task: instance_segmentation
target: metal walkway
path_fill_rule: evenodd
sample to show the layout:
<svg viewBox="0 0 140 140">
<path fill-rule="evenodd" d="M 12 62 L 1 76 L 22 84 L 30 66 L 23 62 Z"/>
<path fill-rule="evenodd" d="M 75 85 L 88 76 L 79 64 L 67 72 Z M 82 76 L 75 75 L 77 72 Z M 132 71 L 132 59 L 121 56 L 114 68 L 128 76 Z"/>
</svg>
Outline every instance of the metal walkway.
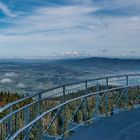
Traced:
<svg viewBox="0 0 140 140">
<path fill-rule="evenodd" d="M 87 126 L 84 126 L 70 136 L 67 140 L 139 140 L 140 138 L 140 109 L 134 109 L 134 110 L 122 112 L 116 115 L 110 116 L 112 117 L 102 118 L 102 119 L 91 124 Z"/>
</svg>

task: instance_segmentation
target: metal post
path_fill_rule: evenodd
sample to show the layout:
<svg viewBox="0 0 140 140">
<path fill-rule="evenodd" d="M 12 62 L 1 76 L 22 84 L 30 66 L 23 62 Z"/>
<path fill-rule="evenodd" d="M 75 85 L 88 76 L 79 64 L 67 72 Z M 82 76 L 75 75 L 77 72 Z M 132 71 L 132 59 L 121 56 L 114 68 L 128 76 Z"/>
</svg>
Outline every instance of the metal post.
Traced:
<svg viewBox="0 0 140 140">
<path fill-rule="evenodd" d="M 126 96 L 126 110 L 128 106 L 128 99 L 129 97 L 128 92 L 128 88 L 127 86 L 125 90 L 126 94 L 125 92 Z M 130 85 L 129 84 L 129 78 L 127 74 L 126 76 L 126 86 Z"/>
<path fill-rule="evenodd" d="M 65 131 L 65 125 L 64 127 L 65 123 L 65 107 L 63 105 L 62 109 L 61 113 L 62 111 L 61 115 L 62 119 L 61 117 L 62 121 L 62 139 L 64 139 L 65 135 L 64 137 Z M 65 102 L 65 94 L 66 90 L 64 85 L 63 87 L 63 94 L 62 97 L 63 95 L 62 100 L 61 102 L 63 102 L 61 103 Z"/>
<path fill-rule="evenodd" d="M 126 87 L 125 91 L 126 99 L 126 103 L 125 107 L 127 110 L 128 106 L 128 99 L 129 101 L 128 92 L 128 87 Z"/>
<path fill-rule="evenodd" d="M 87 92 L 88 88 L 87 81 L 85 81 L 85 94 L 87 94 L 88 90 Z"/>
<path fill-rule="evenodd" d="M 96 94 L 96 101 L 95 112 L 98 117 L 99 114 L 99 109 L 98 111 L 99 103 L 99 94 Z M 97 83 L 96 88 L 96 92 L 100 91 L 99 90 L 99 85 Z"/>
<path fill-rule="evenodd" d="M 126 76 L 126 86 L 130 85 L 129 84 L 129 78 L 127 74 Z"/>
<path fill-rule="evenodd" d="M 38 138 L 41 140 L 43 135 L 43 129 L 42 122 L 41 118 L 38 122 L 39 127 L 38 131 L 39 130 L 38 134 L 39 134 Z M 42 112 L 42 104 L 41 97 L 42 97 L 40 93 L 38 97 L 39 101 L 37 109 L 39 110 L 37 110 L 37 114 L 40 115 Z"/>
<path fill-rule="evenodd" d="M 87 119 L 87 98 L 83 99 L 85 100 L 84 103 L 84 120 L 86 123 Z M 85 96 L 87 93 L 87 89 L 88 89 L 87 85 L 87 81 L 85 81 Z"/>
<path fill-rule="evenodd" d="M 27 107 L 24 111 L 24 126 L 28 123 L 30 118 L 30 114 L 29 107 Z M 30 133 L 29 135 L 29 129 L 28 129 L 24 131 L 24 138 L 25 136 L 24 140 L 30 140 L 30 135 L 29 137 Z"/>
<path fill-rule="evenodd" d="M 12 134 L 12 116 L 10 116 L 8 120 L 8 139 Z M 8 113 L 12 113 L 13 108 L 11 106 L 10 108 L 10 112 Z"/>
<path fill-rule="evenodd" d="M 39 99 L 41 99 L 42 96 L 41 95 L 43 94 L 39 93 L 38 98 Z"/>
<path fill-rule="evenodd" d="M 109 78 L 107 76 L 106 81 L 106 89 L 110 88 L 109 87 Z"/>
<path fill-rule="evenodd" d="M 37 110 L 38 108 L 37 113 L 38 115 L 42 113 L 42 103 L 41 98 L 41 94 L 38 95 L 38 101 L 39 99 Z"/>
<path fill-rule="evenodd" d="M 62 102 L 65 102 L 65 86 L 63 86 L 63 98 Z"/>
<path fill-rule="evenodd" d="M 105 97 L 106 107 L 105 105 L 106 110 L 106 114 L 108 114 L 108 93 L 106 92 Z M 109 80 L 110 79 L 106 78 L 106 90 L 110 87 L 108 87 L 109 85 Z"/>
</svg>

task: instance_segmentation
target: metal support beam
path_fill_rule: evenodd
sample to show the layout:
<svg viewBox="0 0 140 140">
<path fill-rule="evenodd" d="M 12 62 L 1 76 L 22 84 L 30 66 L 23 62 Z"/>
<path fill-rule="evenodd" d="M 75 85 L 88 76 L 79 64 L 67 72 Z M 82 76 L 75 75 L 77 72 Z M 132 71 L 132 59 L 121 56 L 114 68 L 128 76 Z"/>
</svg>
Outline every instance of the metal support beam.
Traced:
<svg viewBox="0 0 140 140">
<path fill-rule="evenodd" d="M 119 97 L 118 95 L 118 98 L 116 100 L 115 105 L 117 105 L 124 94 L 124 91 L 121 90 L 121 93 Z"/>
<path fill-rule="evenodd" d="M 125 88 L 125 93 L 126 99 L 125 103 L 126 103 L 125 107 L 127 110 L 128 106 L 129 97 L 128 94 L 128 88 Z"/>
<path fill-rule="evenodd" d="M 12 124 L 13 120 L 11 115 L 8 120 L 8 137 L 6 138 L 9 138 L 12 134 Z M 13 109 L 11 106 L 9 109 L 10 111 L 8 112 L 12 113 Z"/>
<path fill-rule="evenodd" d="M 65 133 L 65 125 L 64 127 L 65 123 L 65 106 L 64 106 L 61 108 L 62 110 L 61 116 L 62 120 L 62 139 L 64 139 L 65 135 L 64 137 Z M 65 101 L 65 98 L 66 88 L 67 87 L 63 86 L 63 94 L 62 103 L 66 102 Z"/>
<path fill-rule="evenodd" d="M 44 131 L 45 135 L 50 128 L 53 123 L 57 117 L 61 109 L 59 108 L 52 119 L 48 125 L 48 126 L 45 132 Z"/>
<path fill-rule="evenodd" d="M 105 97 L 105 104 L 106 114 L 108 114 L 108 93 L 106 91 Z M 106 78 L 106 90 L 109 88 L 109 80 L 110 79 Z"/>
<path fill-rule="evenodd" d="M 85 98 L 84 101 L 84 119 L 85 123 L 87 120 L 87 109 L 88 103 L 87 102 L 87 98 Z M 87 81 L 85 83 L 85 95 L 86 95 L 88 91 L 86 90 L 88 90 Z"/>
<path fill-rule="evenodd" d="M 129 84 L 129 77 L 130 76 L 126 75 L 126 86 L 130 85 Z"/>
<path fill-rule="evenodd" d="M 38 128 L 39 126 L 38 131 L 39 129 L 38 134 L 38 136 L 39 140 L 41 140 L 43 135 L 43 125 L 42 127 L 43 123 L 41 118 L 38 123 Z M 42 102 L 41 97 L 42 99 L 42 94 L 40 93 L 38 97 L 39 101 L 40 100 L 37 105 L 38 105 L 37 110 L 39 116 L 42 112 L 43 111 Z"/>
<path fill-rule="evenodd" d="M 80 104 L 77 108 L 75 112 L 73 114 L 69 122 L 70 123 L 71 123 L 77 113 L 82 105 L 84 101 L 84 99 L 82 99 Z"/>
<path fill-rule="evenodd" d="M 96 94 L 96 99 L 95 103 L 96 101 L 95 105 L 96 103 L 95 108 L 95 113 L 97 117 L 99 114 L 99 109 L 98 111 L 99 105 L 99 94 Z M 96 88 L 96 92 L 100 91 L 99 90 L 99 85 L 97 83 Z M 93 113 L 93 115 L 94 115 L 94 114 Z"/>
<path fill-rule="evenodd" d="M 24 126 L 29 122 L 30 116 L 30 111 L 28 106 L 24 111 Z M 29 132 L 30 134 L 29 129 L 26 129 L 24 132 L 24 140 L 30 140 L 30 137 L 29 134 L 30 136 Z"/>
</svg>

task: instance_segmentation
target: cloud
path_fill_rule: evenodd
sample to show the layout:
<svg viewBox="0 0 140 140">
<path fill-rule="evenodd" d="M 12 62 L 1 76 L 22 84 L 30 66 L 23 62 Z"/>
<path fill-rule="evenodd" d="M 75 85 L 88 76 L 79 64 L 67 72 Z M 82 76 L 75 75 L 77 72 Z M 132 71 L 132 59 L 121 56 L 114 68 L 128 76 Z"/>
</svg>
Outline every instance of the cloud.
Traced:
<svg viewBox="0 0 140 140">
<path fill-rule="evenodd" d="M 39 7 L 30 12 L 25 15 L 20 16 L 11 20 L 6 22 L 13 25 L 4 28 L 0 28 L 0 36 L 1 50 L 0 54 L 19 55 L 48 55 L 49 52 L 68 52 L 72 50 L 78 52 L 78 50 L 85 50 L 85 46 L 87 51 L 91 52 L 95 50 L 110 50 L 104 54 L 113 53 L 122 53 L 122 50 L 130 51 L 131 46 L 134 46 L 134 50 L 137 49 L 140 43 L 139 39 L 140 33 L 140 13 L 138 10 L 139 4 L 139 0 L 127 1 L 129 0 L 99 0 L 72 0 L 73 4 L 67 5 L 58 5 L 56 4 L 49 6 L 44 5 L 43 7 Z M 132 11 L 131 5 L 134 9 Z M 121 14 L 126 13 L 128 14 Z"/>
<path fill-rule="evenodd" d="M 10 9 L 4 4 L 0 2 L 0 11 L 1 11 L 6 15 L 10 17 L 16 17 L 17 15 L 10 11 Z"/>
<path fill-rule="evenodd" d="M 0 83 L 4 84 L 8 83 L 12 83 L 12 80 L 7 78 L 0 80 Z"/>
<path fill-rule="evenodd" d="M 25 84 L 22 83 L 18 83 L 17 86 L 19 88 L 26 88 Z"/>
<path fill-rule="evenodd" d="M 8 34 L 32 34 L 48 32 L 62 31 L 68 29 L 75 27 L 82 26 L 89 22 L 88 14 L 97 11 L 98 8 L 93 6 L 59 6 L 57 7 L 46 7 L 40 8 L 34 11 L 31 15 L 25 16 L 20 18 L 14 22 L 13 21 L 14 26 L 11 28 L 4 29 L 3 31 Z M 94 22 L 96 22 L 95 20 Z"/>
<path fill-rule="evenodd" d="M 4 76 L 7 77 L 13 77 L 18 76 L 18 74 L 14 72 L 7 72 L 7 74 L 6 72 Z"/>
<path fill-rule="evenodd" d="M 1 34 L 4 33 L 4 35 L 0 35 L 1 41 L 6 41 L 6 37 L 8 42 L 12 40 L 15 41 L 19 42 L 23 40 L 23 43 L 27 38 L 27 41 L 32 39 L 29 38 L 35 38 L 43 40 L 50 39 L 51 41 L 52 35 L 56 35 L 57 38 L 59 38 L 57 35 L 65 32 L 69 33 L 74 30 L 72 29 L 79 30 L 87 28 L 88 29 L 93 26 L 94 22 L 97 25 L 99 22 L 93 19 L 91 19 L 91 16 L 87 16 L 91 13 L 97 11 L 98 8 L 93 6 L 77 6 L 73 5 L 75 6 L 65 6 L 49 7 L 45 7 L 37 9 L 30 15 L 22 17 L 20 17 L 17 21 L 16 19 L 13 23 L 14 26 L 5 29 L 1 29 Z"/>
<path fill-rule="evenodd" d="M 56 54 L 59 56 L 79 56 L 81 54 L 79 52 L 75 51 L 66 51 L 64 52 L 59 53 L 61 54 Z"/>
</svg>

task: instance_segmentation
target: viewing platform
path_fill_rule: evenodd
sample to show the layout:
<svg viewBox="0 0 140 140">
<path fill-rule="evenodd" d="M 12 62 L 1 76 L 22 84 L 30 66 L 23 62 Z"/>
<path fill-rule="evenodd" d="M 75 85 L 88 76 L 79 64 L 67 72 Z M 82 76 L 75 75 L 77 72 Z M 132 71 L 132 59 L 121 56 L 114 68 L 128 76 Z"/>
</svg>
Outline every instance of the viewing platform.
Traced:
<svg viewBox="0 0 140 140">
<path fill-rule="evenodd" d="M 140 74 L 136 74 L 132 75 L 122 75 L 118 76 L 106 77 L 95 79 L 88 80 L 56 87 L 49 89 L 28 97 L 26 97 L 11 103 L 1 108 L 0 109 L 1 116 L 0 121 L 0 140 L 66 140 L 138 140 L 140 136 Z"/>
<path fill-rule="evenodd" d="M 110 117 L 101 118 L 100 120 L 96 121 L 95 122 L 81 127 L 68 138 L 67 140 L 138 140 L 140 137 L 140 108 L 136 109 L 135 109 L 118 113 L 118 114 L 110 116 Z"/>
</svg>

